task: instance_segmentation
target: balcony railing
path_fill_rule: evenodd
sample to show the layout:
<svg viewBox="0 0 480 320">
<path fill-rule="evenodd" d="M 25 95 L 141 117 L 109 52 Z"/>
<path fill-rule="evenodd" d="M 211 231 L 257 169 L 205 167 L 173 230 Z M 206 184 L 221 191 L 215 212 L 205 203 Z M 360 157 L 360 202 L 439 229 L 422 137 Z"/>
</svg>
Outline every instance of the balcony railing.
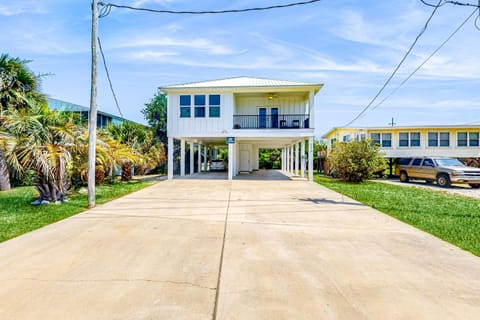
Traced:
<svg viewBox="0 0 480 320">
<path fill-rule="evenodd" d="M 276 115 L 234 115 L 233 118 L 234 129 L 299 129 L 310 128 L 309 123 L 309 119 L 308 115 L 304 114 L 280 114 Z"/>
</svg>

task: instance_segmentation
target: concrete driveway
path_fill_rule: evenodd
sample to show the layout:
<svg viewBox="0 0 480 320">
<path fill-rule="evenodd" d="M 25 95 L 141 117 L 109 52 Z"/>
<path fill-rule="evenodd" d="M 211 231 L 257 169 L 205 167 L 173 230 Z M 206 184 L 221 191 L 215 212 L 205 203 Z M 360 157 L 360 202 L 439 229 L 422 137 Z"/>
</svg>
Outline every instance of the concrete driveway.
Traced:
<svg viewBox="0 0 480 320">
<path fill-rule="evenodd" d="M 181 179 L 159 183 L 141 191 L 28 234 L 0 244 L 0 319 L 480 319 L 480 259 L 440 240 L 322 187 L 305 181 L 271 180 L 218 180 Z"/>
</svg>

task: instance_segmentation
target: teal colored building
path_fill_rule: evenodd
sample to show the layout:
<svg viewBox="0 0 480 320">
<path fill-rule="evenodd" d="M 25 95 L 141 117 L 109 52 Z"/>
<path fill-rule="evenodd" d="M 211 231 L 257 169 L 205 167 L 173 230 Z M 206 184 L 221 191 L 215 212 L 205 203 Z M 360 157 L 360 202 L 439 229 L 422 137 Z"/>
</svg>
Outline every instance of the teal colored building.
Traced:
<svg viewBox="0 0 480 320">
<path fill-rule="evenodd" d="M 51 98 L 48 98 L 48 104 L 50 109 L 55 110 L 62 111 L 79 113 L 82 119 L 88 120 L 88 117 L 90 108 L 83 106 L 60 100 Z M 126 121 L 131 122 L 131 121 L 115 115 L 100 111 L 97 111 L 97 127 L 104 128 L 110 123 L 116 124 L 120 124 Z"/>
</svg>

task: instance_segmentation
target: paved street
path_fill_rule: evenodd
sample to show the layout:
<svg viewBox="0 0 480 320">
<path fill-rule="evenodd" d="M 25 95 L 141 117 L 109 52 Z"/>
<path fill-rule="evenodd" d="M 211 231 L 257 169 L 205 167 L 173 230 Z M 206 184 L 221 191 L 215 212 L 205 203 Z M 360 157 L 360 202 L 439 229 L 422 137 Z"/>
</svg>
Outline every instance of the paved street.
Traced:
<svg viewBox="0 0 480 320">
<path fill-rule="evenodd" d="M 436 319 L 480 319 L 480 259 L 434 237 L 315 184 L 304 181 L 281 179 L 277 171 L 271 180 L 265 180 L 260 176 L 248 176 L 231 182 L 219 179 L 181 179 L 161 182 L 151 187 L 49 226 L 0 244 L 0 319 Z"/>
</svg>

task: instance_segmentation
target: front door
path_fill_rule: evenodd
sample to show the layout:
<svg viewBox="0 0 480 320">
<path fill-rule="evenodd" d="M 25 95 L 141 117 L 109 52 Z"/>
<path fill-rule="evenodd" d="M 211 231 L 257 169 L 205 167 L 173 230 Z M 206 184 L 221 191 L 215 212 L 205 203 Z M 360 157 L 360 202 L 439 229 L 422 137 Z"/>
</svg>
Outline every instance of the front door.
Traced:
<svg viewBox="0 0 480 320">
<path fill-rule="evenodd" d="M 250 156 L 249 151 L 243 150 L 244 151 L 240 151 L 240 162 L 239 171 L 242 172 L 249 172 L 250 170 Z"/>
<path fill-rule="evenodd" d="M 278 128 L 278 108 L 271 108 L 271 128 Z"/>
<path fill-rule="evenodd" d="M 267 109 L 262 107 L 260 108 L 259 109 L 259 128 L 266 128 L 267 122 Z"/>
</svg>

